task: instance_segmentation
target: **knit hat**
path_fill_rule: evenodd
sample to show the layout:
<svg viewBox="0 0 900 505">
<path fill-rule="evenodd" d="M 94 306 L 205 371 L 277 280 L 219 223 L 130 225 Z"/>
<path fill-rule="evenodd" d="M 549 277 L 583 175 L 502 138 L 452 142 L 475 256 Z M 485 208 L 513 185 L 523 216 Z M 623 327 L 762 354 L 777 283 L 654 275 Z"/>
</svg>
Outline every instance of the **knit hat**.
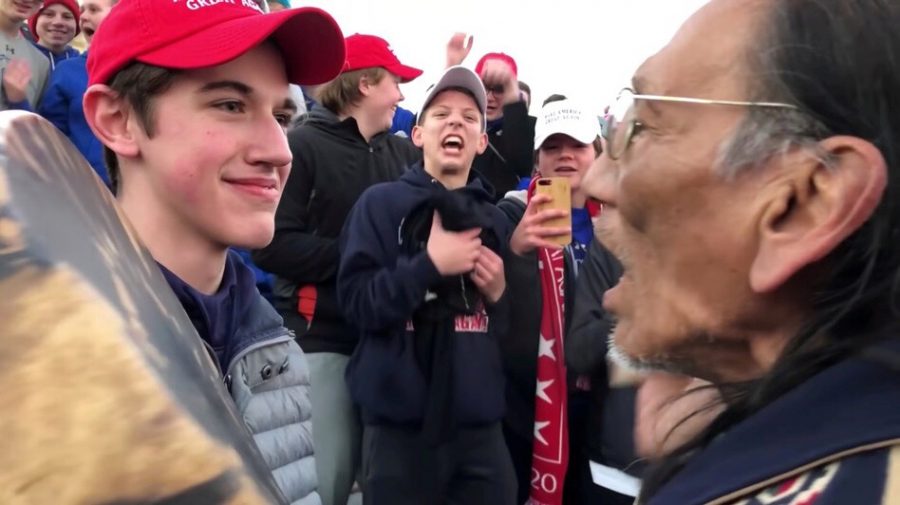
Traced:
<svg viewBox="0 0 900 505">
<path fill-rule="evenodd" d="M 72 12 L 75 22 L 75 37 L 80 33 L 80 25 L 79 21 L 80 17 L 80 9 L 78 3 L 74 0 L 45 0 L 40 8 L 28 21 L 28 27 L 36 42 L 39 38 L 36 28 L 37 20 L 44 10 L 53 5 L 58 4 L 62 5 Z"/>
</svg>

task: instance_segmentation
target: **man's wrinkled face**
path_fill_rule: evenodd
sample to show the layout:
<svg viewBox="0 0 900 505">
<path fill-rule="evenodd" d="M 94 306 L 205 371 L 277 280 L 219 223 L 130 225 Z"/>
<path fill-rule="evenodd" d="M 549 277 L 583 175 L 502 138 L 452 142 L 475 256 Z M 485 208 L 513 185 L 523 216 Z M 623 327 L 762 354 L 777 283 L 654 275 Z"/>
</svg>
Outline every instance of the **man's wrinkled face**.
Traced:
<svg viewBox="0 0 900 505">
<path fill-rule="evenodd" d="M 615 349 L 633 363 L 704 376 L 708 359 L 720 350 L 743 345 L 742 337 L 761 315 L 747 280 L 755 237 L 754 199 L 760 175 L 742 175 L 726 180 L 716 162 L 721 148 L 746 114 L 745 108 L 637 100 L 633 113 L 643 126 L 636 131 L 629 149 L 615 162 L 604 154 L 588 176 L 597 178 L 584 184 L 592 196 L 605 203 L 598 225 L 598 239 L 620 259 L 626 269 L 623 279 L 604 296 L 604 307 L 615 315 L 618 322 L 613 335 Z M 633 85 L 637 93 L 718 99 L 747 100 L 750 75 L 744 63 L 759 9 L 744 1 L 715 0 L 692 17 L 661 52 L 647 60 L 635 74 Z"/>
</svg>

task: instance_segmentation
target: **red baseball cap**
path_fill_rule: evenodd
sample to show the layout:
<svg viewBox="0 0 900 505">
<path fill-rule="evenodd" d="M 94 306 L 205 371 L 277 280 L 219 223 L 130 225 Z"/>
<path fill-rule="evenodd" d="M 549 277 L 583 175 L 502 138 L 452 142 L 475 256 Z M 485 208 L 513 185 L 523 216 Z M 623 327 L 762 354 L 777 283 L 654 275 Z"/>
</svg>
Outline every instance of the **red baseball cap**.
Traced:
<svg viewBox="0 0 900 505">
<path fill-rule="evenodd" d="M 392 51 L 387 41 L 375 35 L 355 34 L 346 38 L 347 62 L 343 70 L 344 72 L 366 68 L 381 67 L 400 77 L 401 82 L 409 82 L 423 74 L 422 70 L 402 64 Z"/>
<path fill-rule="evenodd" d="M 343 35 L 335 20 L 325 11 L 315 8 L 295 8 L 265 15 L 254 0 L 124 0 L 114 6 L 94 36 L 88 53 L 87 66 L 89 84 L 106 83 L 120 70 L 133 61 L 171 69 L 193 69 L 214 66 L 231 61 L 270 38 L 279 46 L 284 59 L 289 82 L 297 84 L 319 84 L 330 80 L 340 73 L 345 61 L 345 49 Z"/>
<path fill-rule="evenodd" d="M 513 76 L 517 78 L 517 65 L 514 59 L 510 56 L 502 52 L 486 53 L 477 63 L 475 69 L 475 73 L 480 76 L 481 76 L 486 61 L 493 59 L 501 60 L 508 64 L 512 68 Z"/>
<path fill-rule="evenodd" d="M 35 41 L 39 41 L 39 36 L 36 29 L 37 20 L 41 13 L 49 7 L 56 4 L 62 5 L 72 12 L 75 22 L 75 35 L 77 36 L 80 32 L 80 25 L 79 21 L 80 17 L 80 8 L 78 4 L 75 0 L 45 0 L 40 8 L 28 21 L 28 26 L 30 31 L 33 36 Z"/>
</svg>

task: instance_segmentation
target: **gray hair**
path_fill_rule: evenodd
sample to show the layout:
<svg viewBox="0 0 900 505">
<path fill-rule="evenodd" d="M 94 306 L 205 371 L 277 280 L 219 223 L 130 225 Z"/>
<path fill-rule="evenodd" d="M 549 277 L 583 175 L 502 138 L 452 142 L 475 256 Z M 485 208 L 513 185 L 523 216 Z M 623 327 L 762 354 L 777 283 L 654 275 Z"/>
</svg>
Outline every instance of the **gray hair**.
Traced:
<svg viewBox="0 0 900 505">
<path fill-rule="evenodd" d="M 810 150 L 824 162 L 828 162 L 826 154 L 818 145 L 819 140 L 828 136 L 828 129 L 816 118 L 801 110 L 784 108 L 750 107 L 746 116 L 731 135 L 720 147 L 716 166 L 720 167 L 723 176 L 732 178 L 743 170 L 759 167 L 775 157 L 797 148 Z M 775 61 L 770 41 L 777 35 L 764 27 L 758 43 L 751 45 L 745 59 L 751 75 L 757 79 L 749 85 L 751 101 L 797 104 L 797 98 L 791 93 L 789 85 L 783 80 L 783 73 L 778 70 L 779 62 Z"/>
<path fill-rule="evenodd" d="M 786 109 L 751 109 L 731 136 L 720 147 L 716 166 L 720 167 L 723 177 L 732 178 L 743 170 L 756 168 L 777 156 L 784 155 L 795 148 L 809 150 L 824 163 L 829 164 L 828 156 L 818 144 L 818 140 L 824 137 L 823 133 L 824 127 L 813 118 L 799 111 Z"/>
</svg>

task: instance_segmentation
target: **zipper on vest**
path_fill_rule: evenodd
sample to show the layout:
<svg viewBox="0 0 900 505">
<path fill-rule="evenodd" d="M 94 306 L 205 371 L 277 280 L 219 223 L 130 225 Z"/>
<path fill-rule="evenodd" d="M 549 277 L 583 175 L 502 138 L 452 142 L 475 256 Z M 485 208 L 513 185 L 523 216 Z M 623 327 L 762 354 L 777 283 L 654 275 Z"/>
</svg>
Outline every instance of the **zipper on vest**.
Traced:
<svg viewBox="0 0 900 505">
<path fill-rule="evenodd" d="M 250 345 L 232 358 L 227 368 L 228 372 L 232 369 L 237 362 L 248 354 L 258 349 L 292 340 L 293 338 L 290 332 L 285 331 L 277 337 L 269 339 Z"/>
</svg>

